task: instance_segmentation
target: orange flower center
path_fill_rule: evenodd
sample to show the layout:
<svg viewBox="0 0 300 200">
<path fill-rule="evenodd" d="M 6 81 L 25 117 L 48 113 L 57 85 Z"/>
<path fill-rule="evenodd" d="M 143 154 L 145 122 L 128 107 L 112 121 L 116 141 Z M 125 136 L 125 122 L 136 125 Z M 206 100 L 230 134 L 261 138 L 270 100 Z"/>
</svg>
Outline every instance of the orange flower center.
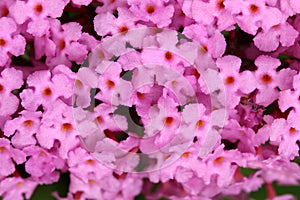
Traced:
<svg viewBox="0 0 300 200">
<path fill-rule="evenodd" d="M 100 116 L 99 115 L 96 119 L 96 123 L 97 122 L 100 124 L 103 120 L 104 119 Z"/>
<path fill-rule="evenodd" d="M 197 69 L 193 69 L 193 72 L 192 72 L 194 76 L 198 79 L 199 79 L 201 75 L 200 74 Z"/>
<path fill-rule="evenodd" d="M 2 16 L 4 17 L 8 15 L 9 13 L 9 11 L 7 7 L 5 5 L 2 9 Z"/>
<path fill-rule="evenodd" d="M 105 55 L 103 51 L 99 51 L 99 55 L 98 53 L 100 59 L 104 59 L 105 57 Z"/>
<path fill-rule="evenodd" d="M 168 60 L 172 60 L 173 56 L 174 55 L 170 52 L 168 50 L 165 54 L 165 59 Z"/>
<path fill-rule="evenodd" d="M 81 88 L 83 85 L 81 81 L 77 79 L 75 81 L 75 85 L 77 88 Z"/>
<path fill-rule="evenodd" d="M 0 152 L 5 152 L 6 151 L 6 147 L 0 146 Z"/>
<path fill-rule="evenodd" d="M 95 180 L 91 179 L 89 179 L 88 182 L 90 184 L 95 184 L 97 182 Z"/>
<path fill-rule="evenodd" d="M 15 185 L 18 187 L 19 187 L 23 186 L 23 183 L 21 182 L 19 182 Z"/>
<path fill-rule="evenodd" d="M 119 33 L 123 34 L 127 32 L 129 29 L 126 25 L 124 25 L 119 28 Z"/>
<path fill-rule="evenodd" d="M 0 84 L 0 93 L 4 91 L 4 86 Z"/>
<path fill-rule="evenodd" d="M 40 14 L 43 10 L 43 8 L 42 4 L 38 3 L 40 4 L 36 4 L 34 8 L 36 12 L 36 13 Z"/>
<path fill-rule="evenodd" d="M 224 1 L 225 0 L 219 0 L 217 3 L 217 7 L 221 10 L 225 8 Z"/>
<path fill-rule="evenodd" d="M 234 83 L 235 80 L 233 76 L 228 76 L 227 78 L 226 76 L 225 83 L 225 84 L 229 85 Z"/>
<path fill-rule="evenodd" d="M 181 157 L 183 158 L 187 158 L 187 157 L 191 156 L 191 152 L 184 152 Z"/>
<path fill-rule="evenodd" d="M 268 84 L 272 82 L 272 77 L 270 75 L 266 74 L 264 74 L 261 78 L 263 83 Z"/>
<path fill-rule="evenodd" d="M 23 125 L 27 127 L 31 127 L 33 123 L 33 121 L 31 120 L 25 120 L 23 123 Z"/>
<path fill-rule="evenodd" d="M 250 12 L 253 12 L 251 13 L 256 14 L 257 13 L 259 9 L 258 6 L 254 5 L 256 4 L 252 4 L 249 6 Z"/>
<path fill-rule="evenodd" d="M 94 160 L 90 159 L 89 159 L 85 162 L 89 165 L 93 165 L 94 164 Z"/>
<path fill-rule="evenodd" d="M 295 134 L 297 130 L 293 127 L 292 126 L 289 130 L 289 131 L 291 134 Z"/>
<path fill-rule="evenodd" d="M 207 46 L 203 45 L 202 44 L 199 48 L 199 54 L 202 55 L 206 53 L 207 53 L 208 49 Z"/>
<path fill-rule="evenodd" d="M 46 151 L 41 150 L 39 153 L 41 156 L 46 157 L 48 155 L 44 152 Z"/>
<path fill-rule="evenodd" d="M 58 44 L 59 49 L 62 50 L 65 48 L 66 44 L 64 40 L 60 40 Z"/>
<path fill-rule="evenodd" d="M 196 126 L 198 129 L 204 126 L 205 124 L 206 123 L 202 120 L 198 120 L 198 123 L 197 121 Z"/>
<path fill-rule="evenodd" d="M 155 12 L 155 7 L 151 4 L 149 4 L 146 8 L 147 13 L 151 14 Z"/>
<path fill-rule="evenodd" d="M 224 157 L 220 156 L 221 157 L 217 157 L 214 161 L 215 164 L 219 164 L 224 161 Z"/>
<path fill-rule="evenodd" d="M 139 92 L 137 92 L 137 97 L 140 99 L 144 98 L 145 96 L 143 93 Z"/>
<path fill-rule="evenodd" d="M 173 117 L 166 117 L 164 121 L 165 124 L 169 126 L 173 123 L 174 119 Z"/>
<path fill-rule="evenodd" d="M 61 129 L 63 132 L 67 132 L 72 130 L 73 129 L 72 124 L 68 123 L 64 123 L 63 125 L 62 123 Z"/>
<path fill-rule="evenodd" d="M 43 94 L 46 98 L 47 97 L 51 96 L 52 92 L 50 88 L 48 87 L 43 90 Z"/>
<path fill-rule="evenodd" d="M 109 80 L 108 81 L 107 79 L 106 84 L 109 88 L 114 88 L 115 87 L 115 83 L 113 81 Z"/>
<path fill-rule="evenodd" d="M 0 46 L 5 46 L 6 45 L 6 41 L 2 38 L 0 38 Z"/>
</svg>

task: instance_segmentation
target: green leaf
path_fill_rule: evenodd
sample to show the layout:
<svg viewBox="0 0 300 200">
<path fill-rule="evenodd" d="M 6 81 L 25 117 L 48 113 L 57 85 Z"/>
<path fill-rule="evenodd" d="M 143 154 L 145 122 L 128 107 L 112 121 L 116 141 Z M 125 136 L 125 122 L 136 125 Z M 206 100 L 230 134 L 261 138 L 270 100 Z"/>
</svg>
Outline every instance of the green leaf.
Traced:
<svg viewBox="0 0 300 200">
<path fill-rule="evenodd" d="M 267 193 L 266 186 L 264 185 L 257 190 L 250 193 L 249 196 L 250 197 L 254 199 L 259 200 L 266 199 L 267 195 Z"/>
<path fill-rule="evenodd" d="M 222 34 L 226 37 L 227 36 L 229 36 L 229 32 L 227 31 L 222 31 L 221 34 Z"/>
<path fill-rule="evenodd" d="M 278 59 L 283 60 L 289 59 L 290 57 L 284 54 L 279 54 L 277 57 Z"/>
<path fill-rule="evenodd" d="M 68 192 L 70 181 L 69 172 L 68 172 L 61 175 L 59 181 L 50 185 L 39 185 L 35 190 L 33 194 L 30 199 L 31 200 L 54 200 L 57 199 L 52 196 L 53 191 L 54 193 L 56 190 L 61 197 L 66 197 Z"/>
<path fill-rule="evenodd" d="M 297 157 L 293 160 L 291 161 L 294 162 L 300 166 L 300 157 Z"/>
<path fill-rule="evenodd" d="M 142 194 L 137 195 L 134 199 L 135 200 L 147 200 L 145 196 Z"/>
<path fill-rule="evenodd" d="M 246 177 L 250 177 L 249 176 L 259 170 L 255 169 L 249 168 L 242 168 L 241 166 L 240 170 L 241 174 Z"/>
<path fill-rule="evenodd" d="M 241 31 L 241 29 L 238 24 L 235 24 L 235 27 L 236 31 Z"/>
<path fill-rule="evenodd" d="M 151 193 L 155 193 L 157 190 L 160 184 L 161 183 L 154 183 L 151 188 Z"/>
<path fill-rule="evenodd" d="M 81 66 L 77 64 L 74 62 L 72 62 L 72 67 L 71 68 L 72 72 L 76 72 L 75 73 L 79 71 L 77 70 L 79 70 Z"/>
<path fill-rule="evenodd" d="M 168 198 L 164 197 L 160 197 L 159 200 L 170 200 Z"/>
<path fill-rule="evenodd" d="M 113 14 L 117 19 L 118 17 L 118 10 L 115 10 L 113 13 Z"/>
<path fill-rule="evenodd" d="M 277 183 L 273 183 L 274 188 L 277 194 L 277 195 L 290 194 L 296 197 L 296 199 L 300 199 L 300 185 L 294 186 L 296 185 L 278 185 Z"/>
<path fill-rule="evenodd" d="M 275 108 L 273 103 L 271 104 L 265 108 L 264 112 L 263 113 L 264 115 L 268 115 L 271 114 L 274 109 Z"/>
</svg>

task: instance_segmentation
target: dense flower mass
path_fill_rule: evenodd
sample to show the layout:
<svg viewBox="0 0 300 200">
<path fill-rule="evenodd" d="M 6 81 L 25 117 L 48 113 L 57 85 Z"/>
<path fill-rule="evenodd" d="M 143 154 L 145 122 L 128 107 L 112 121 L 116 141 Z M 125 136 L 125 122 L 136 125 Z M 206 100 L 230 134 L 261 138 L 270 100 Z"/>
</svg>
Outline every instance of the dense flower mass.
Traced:
<svg viewBox="0 0 300 200">
<path fill-rule="evenodd" d="M 57 199 L 93 199 L 97 200 L 122 199 L 182 199 L 187 200 L 228 199 L 250 199 L 260 188 L 265 190 L 264 199 L 297 199 L 295 195 L 276 191 L 282 185 L 299 186 L 300 176 L 300 74 L 300 0 L 68 0 L 0 0 L 0 199 L 7 200 L 29 199 L 37 194 L 40 187 L 61 184 L 63 176 L 68 178 L 62 185 L 67 188 L 65 195 L 55 190 L 51 195 Z"/>
</svg>

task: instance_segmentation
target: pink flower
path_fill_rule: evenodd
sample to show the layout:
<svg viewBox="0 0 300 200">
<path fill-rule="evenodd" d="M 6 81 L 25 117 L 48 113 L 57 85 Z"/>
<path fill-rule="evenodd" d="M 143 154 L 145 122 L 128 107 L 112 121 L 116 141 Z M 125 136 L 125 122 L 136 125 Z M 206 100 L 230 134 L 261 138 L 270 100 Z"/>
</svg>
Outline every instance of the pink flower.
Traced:
<svg viewBox="0 0 300 200">
<path fill-rule="evenodd" d="M 167 100 L 167 95 L 166 97 L 162 97 L 158 100 L 157 109 L 155 106 L 151 107 L 150 106 L 149 114 L 151 118 L 148 122 L 144 121 L 142 122 L 145 123 L 145 132 L 147 136 L 152 136 L 156 134 L 155 138 L 154 143 L 156 146 L 161 147 L 169 143 L 174 137 L 180 126 L 180 117 L 181 119 L 180 113 L 177 112 L 177 108 L 178 104 L 171 99 Z"/>
<path fill-rule="evenodd" d="M 282 111 L 286 111 L 288 108 L 292 107 L 298 112 L 300 109 L 299 101 L 300 93 L 300 87 L 299 89 L 300 83 L 300 75 L 298 74 L 293 77 L 293 87 L 290 89 L 281 91 L 279 94 L 279 100 L 278 102 L 279 106 Z"/>
<path fill-rule="evenodd" d="M 278 96 L 279 92 L 277 91 L 276 87 L 281 85 L 279 77 L 280 72 L 276 72 L 276 68 L 280 66 L 281 62 L 277 59 L 269 56 L 262 55 L 255 59 L 255 65 L 258 67 L 254 74 L 256 78 L 257 84 L 256 86 L 259 92 L 258 93 L 256 97 L 256 103 L 266 106 L 273 102 Z"/>
<path fill-rule="evenodd" d="M 189 25 L 193 23 L 193 19 L 189 17 L 188 18 L 182 9 L 182 7 L 183 1 L 177 1 L 173 3 L 174 7 L 174 14 L 172 20 L 172 22 L 170 26 L 175 28 L 175 30 L 177 30 L 182 26 L 184 27 Z"/>
<path fill-rule="evenodd" d="M 79 6 L 84 5 L 85 6 L 89 5 L 92 1 L 93 0 L 72 0 L 72 3 Z M 69 1 L 71 0 L 67 0 L 67 2 Z"/>
<path fill-rule="evenodd" d="M 64 160 L 53 154 L 47 152 L 47 150 L 37 146 L 29 146 L 24 148 L 24 152 L 25 152 L 27 156 L 30 156 L 25 165 L 26 172 L 30 174 L 32 179 L 40 183 L 45 184 L 49 184 L 55 182 L 57 182 L 59 178 L 59 172 L 55 170 L 62 170 L 65 164 Z"/>
<path fill-rule="evenodd" d="M 106 103 L 111 104 L 113 99 L 113 95 L 115 94 L 115 89 L 118 85 L 120 80 L 120 75 L 122 71 L 120 64 L 116 62 L 109 62 L 101 64 L 96 68 L 97 72 L 102 74 L 99 79 L 98 82 L 98 87 L 101 91 L 94 97 Z M 126 87 L 126 85 L 123 86 Z"/>
<path fill-rule="evenodd" d="M 45 54 L 47 58 L 46 60 L 46 64 L 53 67 L 54 66 L 62 64 L 66 65 L 70 67 L 72 60 L 78 64 L 82 64 L 87 55 L 87 46 L 80 43 L 79 41 L 84 42 L 81 40 L 82 33 L 81 29 L 83 28 L 77 22 L 72 22 L 61 25 L 59 20 L 55 19 L 51 19 L 49 22 L 51 27 L 49 32 L 45 35 L 41 37 L 35 37 L 35 48 L 41 50 L 35 53 L 36 59 L 40 59 Z"/>
<path fill-rule="evenodd" d="M 22 101 L 22 105 L 28 110 L 35 111 L 39 105 L 43 105 L 43 108 L 46 109 L 54 102 L 59 98 L 65 99 L 69 99 L 72 95 L 73 90 L 74 76 L 72 76 L 72 72 L 65 66 L 61 65 L 52 70 L 52 74 L 49 70 L 44 70 L 36 71 L 27 78 L 27 83 L 29 87 L 33 87 L 35 90 L 29 89 L 25 89 L 20 95 Z"/>
<path fill-rule="evenodd" d="M 37 132 L 36 137 L 39 144 L 43 147 L 50 150 L 53 146 L 57 150 L 60 157 L 66 159 L 69 151 L 76 147 L 79 143 L 78 134 L 75 128 L 75 125 L 73 121 L 73 115 L 72 108 L 60 100 L 51 103 L 48 109 L 43 115 L 41 122 L 41 126 Z"/>
<path fill-rule="evenodd" d="M 171 22 L 171 19 L 174 13 L 174 8 L 172 4 L 166 5 L 166 3 L 170 0 L 157 1 L 159 0 L 147 0 L 143 1 L 133 0 L 129 0 L 127 1 L 130 7 L 130 10 L 138 19 L 142 21 L 151 22 L 158 26 L 160 28 L 168 26 Z"/>
<path fill-rule="evenodd" d="M 118 17 L 117 18 L 112 14 L 110 12 L 102 13 L 99 14 L 95 17 L 94 22 L 94 28 L 98 35 L 103 36 L 110 34 L 114 35 L 117 34 L 126 34 L 127 31 L 136 27 L 135 24 L 137 20 L 137 18 L 129 11 L 128 10 L 121 7 L 117 9 L 118 13 Z"/>
<path fill-rule="evenodd" d="M 9 55 L 10 54 L 17 56 L 24 54 L 26 42 L 24 37 L 17 32 L 17 27 L 15 23 L 11 18 L 5 17 L 1 17 L 0 20 L 1 27 L 0 28 L 0 67 L 3 67 L 8 65 L 11 61 Z"/>
<path fill-rule="evenodd" d="M 26 154 L 22 151 L 14 148 L 10 145 L 10 141 L 8 139 L 0 138 L 0 156 L 1 162 L 2 164 L 0 166 L 0 176 L 7 176 L 11 174 L 15 171 L 15 167 L 14 162 L 15 162 L 18 164 L 24 163 L 26 160 Z"/>
<path fill-rule="evenodd" d="M 104 199 L 116 198 L 125 199 L 131 199 L 141 191 L 142 181 L 138 179 L 135 175 L 131 175 L 121 172 L 114 172 L 110 169 L 101 164 L 92 157 L 84 150 L 81 148 L 77 148 L 69 153 L 69 163 L 71 175 L 71 179 L 70 192 L 75 193 L 82 190 L 81 198 L 97 198 L 101 197 Z"/>
<path fill-rule="evenodd" d="M 271 144 L 273 144 L 279 146 L 278 151 L 278 152 L 282 157 L 290 160 L 299 155 L 298 150 L 300 149 L 299 148 L 296 142 L 300 140 L 300 136 L 298 135 L 299 131 L 299 127 L 295 120 L 294 116 L 298 116 L 300 115 L 295 115 L 295 113 L 291 113 L 288 118 L 287 120 L 281 118 L 279 119 L 275 119 L 272 124 L 270 128 L 270 138 Z"/>
<path fill-rule="evenodd" d="M 240 96 L 238 92 L 250 93 L 251 92 L 255 89 L 255 82 L 253 81 L 254 77 L 252 73 L 248 71 L 243 71 L 245 72 L 240 73 L 241 59 L 237 57 L 229 55 L 218 59 L 216 62 L 216 64 L 220 70 L 220 74 L 223 80 L 224 86 L 225 86 L 226 98 L 226 103 L 228 107 L 229 108 L 233 108 L 238 104 L 240 100 Z"/>
<path fill-rule="evenodd" d="M 45 35 L 48 31 L 50 27 L 49 21 L 48 21 L 47 17 L 49 17 L 56 18 L 61 16 L 64 8 L 65 4 L 63 0 L 47 0 L 43 1 L 39 0 L 30 0 L 26 2 L 27 3 L 18 0 L 16 3 L 11 6 L 10 11 L 18 24 L 23 24 L 27 19 L 31 19 L 29 23 L 28 24 L 27 32 L 32 34 L 34 36 L 39 36 Z M 27 10 L 27 12 L 22 12 L 23 8 Z M 19 14 L 21 10 L 22 14 Z"/>
<path fill-rule="evenodd" d="M 211 3 L 200 1 L 195 0 L 191 1 L 184 1 L 183 4 L 182 8 L 184 13 L 189 17 L 193 18 L 194 20 L 200 24 L 206 24 L 204 25 L 210 24 L 214 21 L 214 17 L 211 11 L 213 8 L 213 4 L 209 4 Z"/>
<path fill-rule="evenodd" d="M 35 189 L 38 184 L 38 183 L 30 178 L 26 179 L 22 179 L 21 177 L 8 177 L 0 182 L 0 194 L 2 198 L 3 196 L 3 200 L 12 200 L 10 199 L 18 200 L 22 200 L 24 199 L 24 195 L 28 200 L 30 198 Z"/>
<path fill-rule="evenodd" d="M 99 13 L 110 12 L 115 12 L 113 11 L 119 8 L 126 8 L 128 7 L 127 0 L 96 0 L 104 5 L 100 6 L 97 6 L 96 9 L 96 13 L 101 14 Z"/>
<path fill-rule="evenodd" d="M 0 8 L 1 12 L 0 13 L 0 17 L 5 17 L 9 16 L 10 12 L 9 14 L 9 9 L 11 6 L 15 1 L 13 0 L 4 0 L 0 2 Z"/>
<path fill-rule="evenodd" d="M 226 42 L 224 36 L 217 30 L 211 30 L 208 32 L 207 28 L 201 24 L 194 24 L 184 28 L 183 34 L 197 42 L 201 45 L 201 47 L 199 51 L 204 54 L 207 52 L 214 58 L 216 58 L 220 57 L 224 54 L 226 47 Z"/>
<path fill-rule="evenodd" d="M 214 152 L 214 153 L 208 156 L 204 160 L 207 166 L 207 169 L 209 169 L 203 178 L 205 184 L 210 184 L 212 180 L 211 178 L 215 175 L 217 175 L 216 180 L 217 178 L 217 183 L 218 187 L 223 187 L 228 185 L 232 182 L 234 177 L 233 177 L 236 170 L 238 166 L 236 165 L 242 161 L 241 153 L 239 151 L 233 150 L 227 151 L 223 150 L 223 145 L 220 145 Z"/>
<path fill-rule="evenodd" d="M 34 145 L 36 144 L 36 140 L 34 136 L 34 135 L 37 131 L 39 129 L 40 123 L 40 119 L 43 113 L 39 112 L 34 112 L 23 110 L 25 111 L 20 112 L 21 116 L 17 118 L 15 118 L 6 122 L 4 128 L 4 132 L 5 136 L 10 137 L 12 134 L 13 136 L 11 140 L 11 141 L 13 145 L 19 148 L 22 148 L 29 145 Z"/>
<path fill-rule="evenodd" d="M 0 99 L 1 97 L 0 104 L 0 116 L 7 116 L 12 114 L 15 113 L 18 108 L 19 104 L 19 99 L 13 94 L 12 93 L 13 90 L 18 89 L 23 85 L 23 76 L 22 72 L 13 68 L 6 68 L 1 72 L 0 83 Z"/>
<path fill-rule="evenodd" d="M 255 145 L 254 144 L 255 132 L 250 128 L 241 127 L 237 121 L 235 120 L 229 120 L 227 125 L 224 128 L 221 133 L 222 137 L 222 139 L 226 139 L 233 143 L 239 142 L 238 143 L 237 149 L 241 152 L 246 153 L 255 153 L 255 148 L 254 150 Z"/>
<path fill-rule="evenodd" d="M 61 16 L 64 8 L 65 4 L 63 0 L 57 0 L 53 1 L 49 0 L 42 1 L 38 0 L 28 0 L 26 3 L 21 1 L 17 0 L 15 4 L 10 8 L 10 11 L 14 17 L 17 23 L 20 24 L 24 23 L 27 18 L 31 18 L 32 20 L 43 19 L 44 19 L 49 16 L 49 17 L 56 18 Z M 22 15 L 19 11 L 23 9 L 28 9 L 28 12 L 23 12 L 23 14 Z"/>
<path fill-rule="evenodd" d="M 267 31 L 272 27 L 279 24 L 285 20 L 285 19 L 280 10 L 275 7 L 272 7 L 265 4 L 265 1 L 258 2 L 254 0 L 241 1 L 239 0 L 229 0 L 224 2 L 225 7 L 234 15 L 238 15 L 236 17 L 237 22 L 241 29 L 250 34 L 255 35 L 259 27 L 265 31 Z"/>
<path fill-rule="evenodd" d="M 214 0 L 206 2 L 199 1 L 193 0 L 195 1 L 184 1 L 183 6 L 183 10 L 186 15 L 193 18 L 195 21 L 201 24 L 208 25 L 212 24 L 214 21 L 217 25 L 217 29 L 219 30 L 223 30 L 232 29 L 235 22 L 234 15 L 231 14 L 225 6 L 224 0 Z"/>
<path fill-rule="evenodd" d="M 295 42 L 295 41 L 299 34 L 289 23 L 285 22 L 284 24 L 279 24 L 272 27 L 268 30 L 259 32 L 253 40 L 255 45 L 259 50 L 268 52 L 273 51 L 277 49 L 280 42 L 283 47 L 287 47 L 292 46 Z"/>
<path fill-rule="evenodd" d="M 203 104 L 189 104 L 184 107 L 184 108 L 182 112 L 182 121 L 192 128 L 191 129 L 191 130 L 197 138 L 199 140 L 200 140 L 202 144 L 207 136 L 208 131 L 210 128 L 210 115 L 206 112 L 208 112 L 204 106 Z"/>
</svg>

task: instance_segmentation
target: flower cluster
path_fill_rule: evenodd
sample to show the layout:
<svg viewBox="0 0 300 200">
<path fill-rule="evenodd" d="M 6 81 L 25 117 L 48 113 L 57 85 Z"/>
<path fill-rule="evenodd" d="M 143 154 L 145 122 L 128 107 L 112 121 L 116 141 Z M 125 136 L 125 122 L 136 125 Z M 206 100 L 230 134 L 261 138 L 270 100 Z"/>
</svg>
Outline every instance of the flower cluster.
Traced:
<svg viewBox="0 0 300 200">
<path fill-rule="evenodd" d="M 29 199 L 39 185 L 57 183 L 61 176 L 67 174 L 69 179 L 67 195 L 53 194 L 57 199 L 120 199 L 159 198 L 195 200 L 202 199 L 221 199 L 227 197 L 246 199 L 249 194 L 265 185 L 268 199 L 296 199 L 290 194 L 277 195 L 273 184 L 298 185 L 300 178 L 298 162 L 300 158 L 300 74 L 300 0 L 294 0 L 114 0 L 1 0 L 0 6 L 0 196 L 5 200 Z"/>
</svg>

